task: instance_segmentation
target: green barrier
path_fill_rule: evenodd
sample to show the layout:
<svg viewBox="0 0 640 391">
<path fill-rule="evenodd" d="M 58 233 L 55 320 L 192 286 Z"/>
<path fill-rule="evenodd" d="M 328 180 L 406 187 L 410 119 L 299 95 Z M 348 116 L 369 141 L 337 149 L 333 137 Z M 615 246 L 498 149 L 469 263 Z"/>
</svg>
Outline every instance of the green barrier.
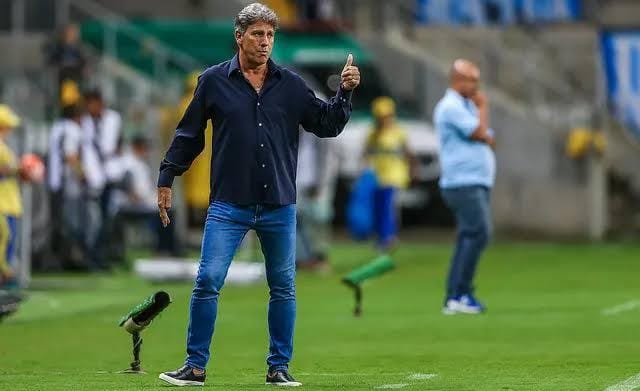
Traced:
<svg viewBox="0 0 640 391">
<path fill-rule="evenodd" d="M 394 269 L 395 267 L 395 263 L 389 255 L 381 255 L 370 262 L 354 270 L 342 279 L 342 282 L 354 290 L 355 304 L 354 315 L 359 317 L 362 313 L 362 291 L 361 284 L 367 280 L 384 274 Z"/>
</svg>

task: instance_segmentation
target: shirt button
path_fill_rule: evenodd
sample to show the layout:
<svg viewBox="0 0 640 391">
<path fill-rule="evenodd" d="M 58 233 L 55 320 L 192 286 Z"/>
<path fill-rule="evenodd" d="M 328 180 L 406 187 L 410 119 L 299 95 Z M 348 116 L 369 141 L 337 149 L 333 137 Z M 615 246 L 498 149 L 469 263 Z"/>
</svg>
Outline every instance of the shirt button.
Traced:
<svg viewBox="0 0 640 391">
<path fill-rule="evenodd" d="M 262 125 L 262 123 L 257 124 L 261 127 Z"/>
<path fill-rule="evenodd" d="M 260 147 L 264 147 L 264 144 L 260 144 Z"/>
<path fill-rule="evenodd" d="M 259 101 L 257 104 L 257 106 L 260 106 L 261 105 Z"/>
<path fill-rule="evenodd" d="M 262 168 L 265 168 L 265 164 L 262 164 Z"/>
<path fill-rule="evenodd" d="M 268 186 L 267 184 L 264 184 L 264 185 L 265 190 Z"/>
</svg>

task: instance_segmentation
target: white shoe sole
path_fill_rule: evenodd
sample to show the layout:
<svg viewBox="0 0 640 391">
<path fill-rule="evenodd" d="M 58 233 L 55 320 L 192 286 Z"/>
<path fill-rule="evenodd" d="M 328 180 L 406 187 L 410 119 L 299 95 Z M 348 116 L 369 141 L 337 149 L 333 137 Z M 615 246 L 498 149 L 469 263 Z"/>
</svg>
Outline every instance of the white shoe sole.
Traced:
<svg viewBox="0 0 640 391">
<path fill-rule="evenodd" d="M 442 314 L 447 315 L 465 314 L 474 315 L 480 314 L 484 312 L 483 310 L 475 308 L 472 308 L 464 306 L 457 305 L 453 308 L 447 307 L 443 307 L 442 310 Z"/>
<path fill-rule="evenodd" d="M 298 382 L 279 383 L 275 383 L 265 382 L 265 385 L 269 385 L 283 387 L 297 387 L 302 386 L 302 383 Z"/>
<path fill-rule="evenodd" d="M 480 314 L 484 311 L 479 309 L 465 308 L 458 308 L 457 311 L 458 313 L 467 314 Z"/>
<path fill-rule="evenodd" d="M 186 386 L 204 386 L 204 382 L 178 380 L 166 375 L 163 373 L 159 375 L 159 379 L 160 379 L 172 385 L 181 387 Z"/>
</svg>

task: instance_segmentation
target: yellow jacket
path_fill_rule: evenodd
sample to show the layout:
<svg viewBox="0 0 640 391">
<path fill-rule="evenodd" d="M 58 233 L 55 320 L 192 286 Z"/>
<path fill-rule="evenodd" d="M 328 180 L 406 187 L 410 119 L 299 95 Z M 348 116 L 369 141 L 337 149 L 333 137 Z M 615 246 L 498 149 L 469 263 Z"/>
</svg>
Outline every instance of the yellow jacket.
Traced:
<svg viewBox="0 0 640 391">
<path fill-rule="evenodd" d="M 405 154 L 406 150 L 407 138 L 406 132 L 401 128 L 395 125 L 388 127 L 377 132 L 373 129 L 369 135 L 366 142 L 366 152 L 368 159 L 376 174 L 378 182 L 381 186 L 387 186 L 399 188 L 406 188 L 410 180 L 409 165 Z"/>
<path fill-rule="evenodd" d="M 10 176 L 0 176 L 0 214 L 18 217 L 22 215 L 22 209 L 19 186 L 17 178 L 12 175 Z M 19 166 L 15 155 L 4 141 L 0 139 L 0 167 L 15 169 Z"/>
</svg>

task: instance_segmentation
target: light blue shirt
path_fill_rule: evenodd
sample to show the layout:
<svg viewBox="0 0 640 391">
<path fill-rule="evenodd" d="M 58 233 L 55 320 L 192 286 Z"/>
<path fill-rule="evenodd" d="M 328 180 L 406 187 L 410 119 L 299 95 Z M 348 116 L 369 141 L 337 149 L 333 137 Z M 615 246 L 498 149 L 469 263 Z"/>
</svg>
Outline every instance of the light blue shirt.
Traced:
<svg viewBox="0 0 640 391">
<path fill-rule="evenodd" d="M 476 106 L 472 101 L 462 97 L 456 90 L 448 89 L 445 95 L 439 102 L 434 111 L 434 123 L 439 136 L 441 171 L 440 188 L 453 188 L 467 186 L 480 185 L 492 188 L 495 178 L 495 156 L 490 146 L 482 142 L 475 141 L 470 138 L 479 125 L 479 118 Z"/>
</svg>

